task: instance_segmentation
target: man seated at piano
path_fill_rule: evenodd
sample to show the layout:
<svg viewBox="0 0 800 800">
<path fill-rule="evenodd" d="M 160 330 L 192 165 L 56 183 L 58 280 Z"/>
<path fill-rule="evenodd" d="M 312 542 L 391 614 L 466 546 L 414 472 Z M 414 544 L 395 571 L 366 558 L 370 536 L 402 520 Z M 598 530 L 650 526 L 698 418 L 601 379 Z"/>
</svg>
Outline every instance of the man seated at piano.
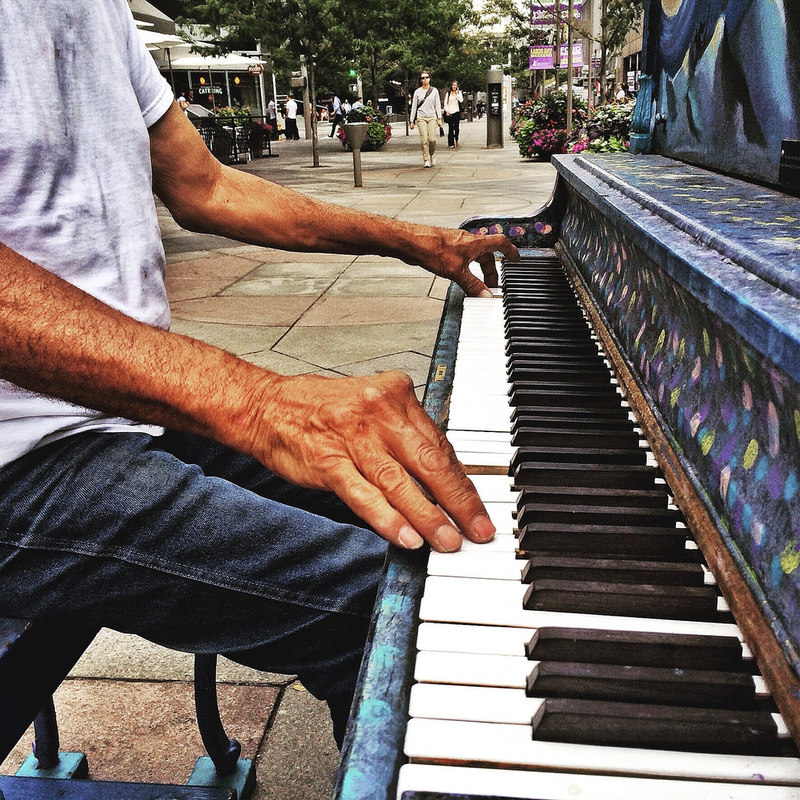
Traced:
<svg viewBox="0 0 800 800">
<path fill-rule="evenodd" d="M 49 0 L 40 4 L 10 2 L 0 6 L 3 87 L 10 105 L 40 109 L 38 115 L 17 115 L 0 133 L 0 377 L 0 616 L 53 617 L 132 632 L 166 646 L 194 652 L 219 652 L 250 667 L 297 675 L 311 692 L 330 703 L 337 739 L 342 738 L 387 542 L 407 548 L 459 549 L 463 536 L 480 543 L 493 537 L 494 527 L 450 447 L 418 403 L 409 377 L 397 372 L 341 379 L 278 375 L 196 340 L 168 332 L 169 312 L 163 279 L 165 262 L 153 197 L 154 190 L 182 226 L 278 249 L 392 256 L 457 281 L 469 295 L 484 295 L 497 281 L 494 252 L 518 255 L 506 238 L 413 225 L 320 202 L 216 162 L 178 105 L 138 36 L 126 0 Z M 26 66 L 32 46 L 43 55 L 39 70 L 28 75 Z M 88 96 L 96 108 L 114 108 L 114 114 L 78 114 Z M 485 283 L 469 273 L 470 262 L 482 265 Z"/>
</svg>

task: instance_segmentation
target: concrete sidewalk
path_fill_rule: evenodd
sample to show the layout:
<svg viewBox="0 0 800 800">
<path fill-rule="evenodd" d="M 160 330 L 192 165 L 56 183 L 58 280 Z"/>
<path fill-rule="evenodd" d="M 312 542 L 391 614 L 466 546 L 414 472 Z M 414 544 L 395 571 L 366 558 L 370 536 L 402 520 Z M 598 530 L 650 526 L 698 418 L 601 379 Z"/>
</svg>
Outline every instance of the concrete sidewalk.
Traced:
<svg viewBox="0 0 800 800">
<path fill-rule="evenodd" d="M 162 235 L 168 259 L 167 284 L 174 317 L 173 330 L 216 344 L 255 363 L 286 374 L 359 375 L 397 367 L 409 373 L 422 396 L 447 286 L 444 280 L 394 259 L 369 256 L 323 256 L 280 252 L 180 230 L 165 210 L 160 208 Z M 506 140 L 504 149 L 486 149 L 485 121 L 462 124 L 462 146 L 455 151 L 439 145 L 436 167 L 424 170 L 416 130 L 406 137 L 404 124 L 395 125 L 392 139 L 381 153 L 362 153 L 363 188 L 353 187 L 353 156 L 328 137 L 320 139 L 320 167 L 313 169 L 310 141 L 276 142 L 272 151 L 279 157 L 256 160 L 240 168 L 315 197 L 408 221 L 453 226 L 476 214 L 529 214 L 548 199 L 556 174 L 549 164 L 523 163 L 513 141 Z M 92 778 L 184 783 L 203 748 L 195 727 L 191 683 L 192 657 L 162 649 L 131 636 L 103 631 L 56 695 L 63 750 L 80 749 L 87 753 Z M 338 757 L 326 707 L 313 699 L 293 677 L 260 673 L 220 660 L 220 705 L 227 732 L 242 741 L 244 755 L 257 759 L 257 800 L 315 800 L 330 797 Z M 13 773 L 29 751 L 29 734 L 0 768 L 0 773 Z"/>
</svg>

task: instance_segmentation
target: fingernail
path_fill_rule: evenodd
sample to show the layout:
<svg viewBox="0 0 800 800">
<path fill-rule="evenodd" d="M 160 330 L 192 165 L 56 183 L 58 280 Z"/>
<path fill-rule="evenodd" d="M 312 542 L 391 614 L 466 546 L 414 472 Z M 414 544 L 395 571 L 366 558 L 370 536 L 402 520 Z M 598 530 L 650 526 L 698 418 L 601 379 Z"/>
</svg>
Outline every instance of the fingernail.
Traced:
<svg viewBox="0 0 800 800">
<path fill-rule="evenodd" d="M 496 532 L 495 526 L 486 514 L 478 514 L 473 520 L 473 532 L 477 539 L 483 542 L 490 541 L 494 536 Z"/>
<path fill-rule="evenodd" d="M 444 552 L 452 552 L 460 549 L 462 541 L 461 535 L 454 527 L 444 524 L 437 529 L 434 539 L 435 544 L 437 549 Z"/>
<path fill-rule="evenodd" d="M 479 297 L 484 298 L 493 298 L 493 294 L 490 290 L 486 289 L 485 289 L 480 292 Z"/>
<path fill-rule="evenodd" d="M 417 532 L 413 530 L 410 526 L 403 526 L 398 533 L 398 538 L 401 546 L 411 550 L 418 549 L 423 545 L 424 541 Z"/>
</svg>

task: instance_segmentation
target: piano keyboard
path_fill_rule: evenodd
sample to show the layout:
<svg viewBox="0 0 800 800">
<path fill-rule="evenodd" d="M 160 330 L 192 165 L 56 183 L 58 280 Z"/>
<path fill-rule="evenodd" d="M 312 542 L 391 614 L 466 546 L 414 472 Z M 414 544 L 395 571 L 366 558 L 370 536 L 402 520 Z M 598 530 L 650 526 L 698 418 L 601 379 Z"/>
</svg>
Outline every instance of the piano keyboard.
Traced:
<svg viewBox="0 0 800 800">
<path fill-rule="evenodd" d="M 561 800 L 576 798 L 676 798 L 785 800 L 800 797 L 800 760 L 737 628 L 676 507 L 555 254 L 539 250 L 528 262 L 504 265 L 502 299 L 465 299 L 450 404 L 448 436 L 480 493 L 498 530 L 494 541 L 485 545 L 466 543 L 458 554 L 431 553 L 422 601 L 405 749 L 408 762 L 399 770 L 398 797 L 448 797 L 453 795 Z"/>
</svg>

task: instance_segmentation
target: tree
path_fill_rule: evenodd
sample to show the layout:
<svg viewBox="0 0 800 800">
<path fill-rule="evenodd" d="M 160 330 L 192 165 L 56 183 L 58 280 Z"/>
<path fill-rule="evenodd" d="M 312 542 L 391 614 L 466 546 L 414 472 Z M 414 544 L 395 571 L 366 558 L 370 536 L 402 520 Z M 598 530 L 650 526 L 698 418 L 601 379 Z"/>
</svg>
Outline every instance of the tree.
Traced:
<svg viewBox="0 0 800 800">
<path fill-rule="evenodd" d="M 601 32 L 599 42 L 601 46 L 601 75 L 605 77 L 608 58 L 620 52 L 630 31 L 637 29 L 641 23 L 643 12 L 643 0 L 603 0 L 601 15 Z M 605 79 L 601 83 L 601 101 L 605 101 Z"/>
<path fill-rule="evenodd" d="M 373 101 L 377 103 L 379 92 L 389 83 L 399 84 L 406 98 L 411 86 L 415 85 L 420 69 L 430 69 L 435 77 L 432 85 L 438 85 L 435 80 L 443 76 L 439 54 L 448 53 L 459 46 L 462 38 L 460 31 L 471 14 L 471 5 L 465 0 L 365 0 L 353 5 L 354 14 L 351 23 L 353 60 L 362 73 L 368 75 Z"/>
<path fill-rule="evenodd" d="M 313 166 L 319 166 L 319 157 L 316 112 L 316 77 L 318 70 L 337 63 L 349 46 L 350 33 L 346 24 L 351 15 L 348 8 L 355 0 L 256 0 L 196 0 L 187 4 L 187 22 L 202 23 L 221 52 L 228 50 L 242 37 L 261 42 L 268 50 L 289 55 L 295 65 L 305 60 L 308 73 L 311 114 Z"/>
</svg>

